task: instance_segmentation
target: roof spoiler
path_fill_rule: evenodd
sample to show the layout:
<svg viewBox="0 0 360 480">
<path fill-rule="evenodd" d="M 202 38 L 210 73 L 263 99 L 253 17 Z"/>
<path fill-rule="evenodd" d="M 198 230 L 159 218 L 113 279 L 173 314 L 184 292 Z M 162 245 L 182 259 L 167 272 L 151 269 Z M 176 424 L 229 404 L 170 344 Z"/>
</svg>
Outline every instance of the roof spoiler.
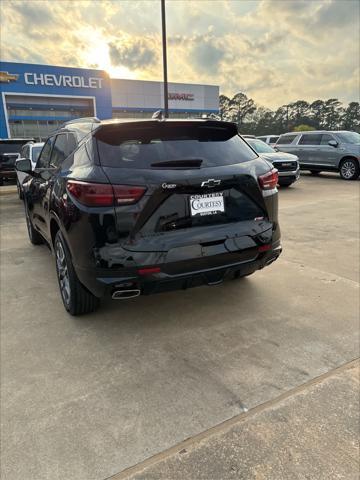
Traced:
<svg viewBox="0 0 360 480">
<path fill-rule="evenodd" d="M 82 123 L 91 123 L 89 124 L 96 123 L 101 123 L 101 121 L 96 117 L 84 117 L 80 118 L 76 118 L 63 123 L 60 128 L 64 128 L 63 127 L 71 124 Z"/>
</svg>

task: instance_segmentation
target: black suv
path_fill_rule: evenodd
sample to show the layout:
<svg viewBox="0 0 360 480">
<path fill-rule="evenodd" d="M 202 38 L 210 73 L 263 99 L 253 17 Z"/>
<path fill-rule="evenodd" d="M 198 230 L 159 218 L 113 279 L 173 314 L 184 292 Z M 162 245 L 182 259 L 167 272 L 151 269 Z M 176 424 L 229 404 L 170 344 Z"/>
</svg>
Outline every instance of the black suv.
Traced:
<svg viewBox="0 0 360 480">
<path fill-rule="evenodd" d="M 156 292 L 187 288 L 204 284 L 217 285 L 227 278 L 246 276 L 276 260 L 281 251 L 278 217 L 277 171 L 266 161 L 262 159 L 241 139 L 234 124 L 212 120 L 110 120 L 84 119 L 67 123 L 46 141 L 33 172 L 28 160 L 18 160 L 17 169 L 30 175 L 24 183 L 25 211 L 30 241 L 35 244 L 47 241 L 55 255 L 58 279 L 63 302 L 67 311 L 74 315 L 93 311 L 99 303 L 99 298 L 108 292 L 115 299 L 124 299 Z"/>
<path fill-rule="evenodd" d="M 5 180 L 14 180 L 17 178 L 16 174 L 15 165 L 16 160 L 20 157 L 20 152 L 23 146 L 30 141 L 33 141 L 33 139 L 19 139 L 0 139 L 0 185 L 4 185 L 3 184 Z"/>
</svg>

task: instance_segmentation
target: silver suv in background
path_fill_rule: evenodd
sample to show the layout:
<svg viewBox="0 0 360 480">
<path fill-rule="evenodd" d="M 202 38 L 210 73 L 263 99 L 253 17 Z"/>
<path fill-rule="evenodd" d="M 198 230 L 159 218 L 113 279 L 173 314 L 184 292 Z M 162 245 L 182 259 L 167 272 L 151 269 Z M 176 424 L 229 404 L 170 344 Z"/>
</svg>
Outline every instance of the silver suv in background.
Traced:
<svg viewBox="0 0 360 480">
<path fill-rule="evenodd" d="M 279 135 L 267 135 L 263 136 L 259 136 L 255 137 L 257 138 L 268 144 L 272 146 L 275 145 L 275 144 L 279 138 Z"/>
<path fill-rule="evenodd" d="M 300 178 L 300 169 L 297 156 L 287 153 L 276 151 L 268 144 L 259 139 L 249 135 L 244 135 L 242 136 L 251 147 L 263 158 L 272 164 L 278 171 L 278 184 L 283 187 L 288 187 Z"/>
<path fill-rule="evenodd" d="M 358 178 L 360 173 L 360 134 L 349 131 L 311 131 L 307 132 L 292 132 L 281 135 L 276 144 L 277 150 L 297 155 L 302 170 L 309 170 L 314 174 L 318 174 L 322 171 L 334 171 L 339 172 L 341 177 L 346 180 L 354 180 Z"/>
</svg>

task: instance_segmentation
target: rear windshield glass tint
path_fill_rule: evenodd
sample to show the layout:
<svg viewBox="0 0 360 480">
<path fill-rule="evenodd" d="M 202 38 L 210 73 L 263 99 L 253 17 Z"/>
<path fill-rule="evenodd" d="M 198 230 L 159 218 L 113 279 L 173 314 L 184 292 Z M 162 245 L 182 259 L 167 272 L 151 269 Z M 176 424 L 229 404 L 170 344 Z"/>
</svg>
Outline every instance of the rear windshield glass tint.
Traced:
<svg viewBox="0 0 360 480">
<path fill-rule="evenodd" d="M 285 136 L 280 136 L 280 137 L 277 142 L 277 144 L 291 144 L 296 137 L 298 135 L 283 135 Z"/>
<path fill-rule="evenodd" d="M 194 124 L 170 124 L 162 123 L 158 125 L 142 126 L 123 125 L 102 129 L 96 134 L 101 165 L 105 166 L 142 169 L 155 168 L 172 168 L 171 162 L 176 162 L 172 165 L 183 165 L 183 168 L 191 167 L 192 163 L 200 168 L 239 163 L 257 158 L 257 156 L 237 134 L 236 129 L 232 126 L 214 126 Z M 165 162 L 165 165 L 158 165 Z"/>
<path fill-rule="evenodd" d="M 21 150 L 25 142 L 23 143 L 10 143 L 3 142 L 5 143 L 0 143 L 0 154 L 7 153 L 20 153 Z"/>
</svg>

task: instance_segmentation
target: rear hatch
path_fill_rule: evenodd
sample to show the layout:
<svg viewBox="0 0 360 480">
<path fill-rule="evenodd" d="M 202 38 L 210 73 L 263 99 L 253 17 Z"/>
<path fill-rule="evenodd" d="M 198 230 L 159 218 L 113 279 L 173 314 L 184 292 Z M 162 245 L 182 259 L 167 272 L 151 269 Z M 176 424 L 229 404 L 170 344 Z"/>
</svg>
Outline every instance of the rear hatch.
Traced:
<svg viewBox="0 0 360 480">
<path fill-rule="evenodd" d="M 0 170 L 5 171 L 10 171 L 15 170 L 15 163 L 17 159 L 18 157 L 19 159 L 19 154 L 15 153 L 3 153 L 5 154 L 0 154 Z"/>
<path fill-rule="evenodd" d="M 144 188 L 142 199 L 131 205 L 115 206 L 118 234 L 122 247 L 135 252 L 167 252 L 167 259 L 203 257 L 205 247 L 208 253 L 220 254 L 245 248 L 253 248 L 257 243 L 250 239 L 271 231 L 272 225 L 268 219 L 263 197 L 258 185 L 256 170 L 258 166 L 257 155 L 237 134 L 236 126 L 230 123 L 212 121 L 200 122 L 156 122 L 131 123 L 126 129 L 121 125 L 107 126 L 96 133 L 100 163 L 110 182 L 114 185 L 138 186 Z"/>
</svg>

